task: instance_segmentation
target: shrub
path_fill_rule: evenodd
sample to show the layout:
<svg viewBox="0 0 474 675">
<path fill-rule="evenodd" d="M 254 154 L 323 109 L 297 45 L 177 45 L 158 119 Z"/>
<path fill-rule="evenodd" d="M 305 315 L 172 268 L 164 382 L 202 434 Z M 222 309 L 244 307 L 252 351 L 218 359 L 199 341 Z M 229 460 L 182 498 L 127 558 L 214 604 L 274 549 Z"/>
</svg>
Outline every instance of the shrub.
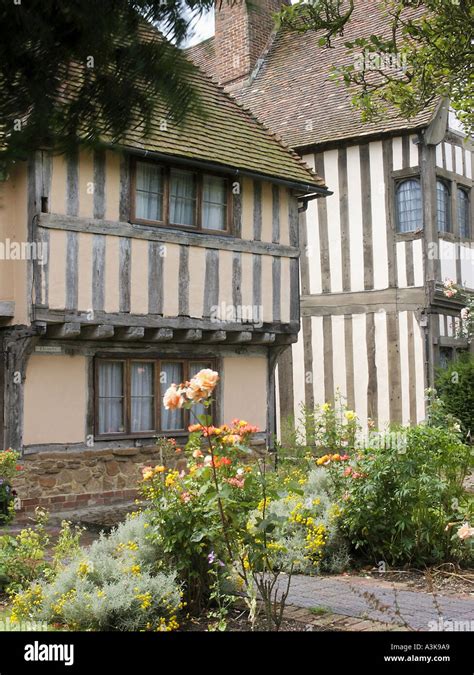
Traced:
<svg viewBox="0 0 474 675">
<path fill-rule="evenodd" d="M 306 461 L 306 468 L 310 470 L 313 458 L 318 457 L 328 452 L 342 454 L 354 448 L 361 429 L 356 413 L 348 408 L 342 397 L 338 392 L 334 406 L 329 403 L 318 405 L 313 409 L 301 405 L 297 420 L 286 420 L 282 434 L 283 442 L 278 448 L 278 455 L 279 461 L 296 461 L 301 468 Z"/>
<path fill-rule="evenodd" d="M 326 466 L 342 505 L 341 528 L 356 549 L 376 562 L 385 561 L 391 564 L 428 564 L 452 559 L 461 560 L 467 552 L 460 539 L 452 536 L 451 525 L 465 517 L 466 497 L 463 487 L 463 481 L 472 462 L 470 450 L 452 429 L 419 425 L 405 430 L 405 442 L 401 446 L 388 442 L 377 449 L 361 449 L 353 459 L 346 463 L 327 461 Z"/>
<path fill-rule="evenodd" d="M 30 582 L 43 577 L 51 577 L 64 562 L 75 555 L 79 548 L 79 542 L 82 532 L 81 528 L 71 526 L 69 522 L 63 520 L 56 544 L 52 548 L 51 554 L 47 555 L 47 550 L 50 544 L 50 538 L 46 530 L 46 526 L 49 516 L 44 510 L 37 509 L 35 515 L 35 526 L 22 529 L 16 537 L 5 535 L 0 538 L 0 588 L 6 588 L 10 593 L 28 586 Z"/>
<path fill-rule="evenodd" d="M 474 357 L 466 354 L 448 365 L 448 367 L 438 372 L 436 383 L 437 392 L 444 405 L 446 411 L 456 417 L 459 421 L 464 434 L 474 441 Z"/>
<path fill-rule="evenodd" d="M 330 477 L 322 468 L 314 468 L 304 477 L 301 471 L 295 470 L 281 480 L 281 475 L 277 474 L 273 477 L 278 494 L 274 500 L 268 500 L 266 512 L 268 517 L 275 517 L 275 525 L 270 546 L 275 552 L 275 564 L 279 564 L 286 572 L 292 568 L 295 572 L 312 573 L 322 570 L 341 573 L 349 566 L 348 546 L 339 533 L 337 523 L 339 515 L 339 509 L 330 493 Z M 247 527 L 254 528 L 258 510 L 251 513 Z"/>
<path fill-rule="evenodd" d="M 108 535 L 103 535 L 87 549 L 78 552 L 71 562 L 62 567 L 51 581 L 44 580 L 31 584 L 29 588 L 16 594 L 13 601 L 12 621 L 23 619 L 59 624 L 73 630 L 117 630 L 122 631 L 145 630 L 169 631 L 178 628 L 177 616 L 182 606 L 180 590 L 175 580 L 176 575 L 157 571 L 157 550 L 150 544 L 147 534 L 148 525 L 145 516 L 141 514 L 127 520 Z"/>
<path fill-rule="evenodd" d="M 0 451 L 0 524 L 5 524 L 12 521 L 14 514 L 13 504 L 16 493 L 12 486 L 12 483 L 17 472 L 23 468 L 17 463 L 21 455 L 10 448 L 4 451 Z"/>
</svg>

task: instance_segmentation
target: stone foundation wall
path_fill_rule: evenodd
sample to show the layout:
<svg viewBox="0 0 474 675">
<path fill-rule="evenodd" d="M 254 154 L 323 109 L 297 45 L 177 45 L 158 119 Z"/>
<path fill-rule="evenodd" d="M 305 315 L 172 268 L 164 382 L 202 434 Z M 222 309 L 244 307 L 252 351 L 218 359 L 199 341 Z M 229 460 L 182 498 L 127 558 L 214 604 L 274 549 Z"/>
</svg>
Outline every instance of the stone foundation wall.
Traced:
<svg viewBox="0 0 474 675">
<path fill-rule="evenodd" d="M 94 450 L 79 452 L 42 452 L 23 456 L 21 461 L 24 468 L 13 485 L 21 500 L 21 512 L 32 512 L 37 506 L 41 506 L 52 512 L 81 507 L 106 504 L 133 499 L 137 494 L 138 482 L 141 478 L 141 471 L 144 466 L 154 466 L 163 462 L 168 466 L 185 467 L 185 458 L 163 457 L 154 445 L 149 447 Z"/>
</svg>

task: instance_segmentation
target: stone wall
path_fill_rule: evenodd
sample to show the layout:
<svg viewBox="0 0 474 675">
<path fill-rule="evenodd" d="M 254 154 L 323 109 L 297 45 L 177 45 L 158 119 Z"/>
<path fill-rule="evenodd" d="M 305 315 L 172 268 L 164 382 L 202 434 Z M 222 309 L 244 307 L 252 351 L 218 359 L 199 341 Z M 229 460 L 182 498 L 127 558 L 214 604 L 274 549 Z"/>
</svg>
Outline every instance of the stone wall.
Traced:
<svg viewBox="0 0 474 675">
<path fill-rule="evenodd" d="M 137 488 L 143 466 L 154 466 L 162 462 L 183 469 L 185 465 L 185 458 L 167 457 L 163 458 L 156 446 L 138 448 L 91 450 L 79 452 L 42 452 L 24 456 L 21 461 L 24 468 L 16 480 L 14 486 L 21 500 L 21 511 L 26 513 L 34 510 L 37 506 L 41 506 L 52 512 L 81 507 L 106 504 L 133 499 L 137 494 Z"/>
</svg>

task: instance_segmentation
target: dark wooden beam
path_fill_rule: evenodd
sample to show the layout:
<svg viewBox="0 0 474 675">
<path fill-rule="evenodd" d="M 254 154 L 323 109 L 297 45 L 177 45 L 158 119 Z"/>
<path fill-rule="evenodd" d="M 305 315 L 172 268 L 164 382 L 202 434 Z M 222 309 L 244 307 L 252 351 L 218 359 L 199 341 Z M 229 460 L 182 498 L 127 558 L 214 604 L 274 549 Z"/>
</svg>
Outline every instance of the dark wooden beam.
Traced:
<svg viewBox="0 0 474 675">
<path fill-rule="evenodd" d="M 276 337 L 274 333 L 266 332 L 262 333 L 256 333 L 254 334 L 252 342 L 256 343 L 257 344 L 273 344 L 275 341 L 275 337 Z"/>
<path fill-rule="evenodd" d="M 204 341 L 209 342 L 222 342 L 226 340 L 227 339 L 227 335 L 226 331 L 220 330 L 216 331 L 206 333 L 204 337 Z"/>
<path fill-rule="evenodd" d="M 80 336 L 81 332 L 81 324 L 77 323 L 67 322 L 67 323 L 56 325 L 50 325 L 47 330 L 47 338 L 75 338 Z"/>
<path fill-rule="evenodd" d="M 130 341 L 139 340 L 143 339 L 145 334 L 145 327 L 127 327 L 125 328 L 120 328 L 116 329 L 114 337 L 118 340 Z"/>
<path fill-rule="evenodd" d="M 246 343 L 252 341 L 252 332 L 248 331 L 242 331 L 238 332 L 228 333 L 228 341 L 234 343 Z"/>
<path fill-rule="evenodd" d="M 153 341 L 164 342 L 172 340 L 174 333 L 173 329 L 165 328 L 161 328 L 159 329 L 150 331 L 147 338 Z"/>
<path fill-rule="evenodd" d="M 94 339 L 100 340 L 109 339 L 114 336 L 114 327 L 110 325 L 100 324 L 99 325 L 89 326 L 84 326 L 82 332 L 81 337 L 84 337 L 86 339 Z"/>
<path fill-rule="evenodd" d="M 183 341 L 186 342 L 196 342 L 202 340 L 202 330 L 198 329 L 188 329 L 190 330 L 178 331 L 176 335 L 176 340 L 179 342 Z"/>
<path fill-rule="evenodd" d="M 188 232 L 170 228 L 152 227 L 144 225 L 137 226 L 127 222 L 121 222 L 90 218 L 52 214 L 38 214 L 39 226 L 49 229 L 55 229 L 73 232 L 85 232 L 95 234 L 103 234 L 129 238 L 136 238 L 159 242 L 163 244 L 170 243 L 203 247 L 209 249 L 214 249 L 247 252 L 294 258 L 299 258 L 299 248 L 295 245 L 290 246 L 266 242 L 245 240 L 234 237 L 211 234 Z"/>
</svg>

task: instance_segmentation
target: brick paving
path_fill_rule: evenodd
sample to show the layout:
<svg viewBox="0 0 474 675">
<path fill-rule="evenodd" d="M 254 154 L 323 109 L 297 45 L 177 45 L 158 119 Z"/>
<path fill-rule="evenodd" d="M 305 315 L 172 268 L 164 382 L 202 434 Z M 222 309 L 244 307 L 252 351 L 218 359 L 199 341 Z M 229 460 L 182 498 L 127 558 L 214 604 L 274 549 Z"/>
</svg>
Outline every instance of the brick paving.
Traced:
<svg viewBox="0 0 474 675">
<path fill-rule="evenodd" d="M 474 598 L 437 595 L 416 591 L 408 591 L 384 582 L 376 582 L 354 577 L 335 577 L 331 578 L 294 575 L 287 602 L 295 608 L 325 608 L 332 614 L 340 615 L 338 621 L 352 617 L 347 628 L 340 624 L 336 627 L 352 630 L 378 630 L 372 622 L 382 622 L 391 624 L 394 628 L 405 623 L 411 628 L 417 630 L 429 630 L 431 621 L 438 623 L 440 616 L 444 622 L 459 621 L 472 623 L 470 628 L 474 629 Z M 324 619 L 324 615 L 316 616 L 307 611 L 306 618 L 311 618 L 316 626 Z M 364 594 L 368 594 L 386 607 L 389 611 L 382 611 Z M 326 625 L 332 624 L 330 618 L 326 617 Z M 397 616 L 397 605 L 400 611 Z M 297 619 L 302 620 L 302 615 Z"/>
</svg>

